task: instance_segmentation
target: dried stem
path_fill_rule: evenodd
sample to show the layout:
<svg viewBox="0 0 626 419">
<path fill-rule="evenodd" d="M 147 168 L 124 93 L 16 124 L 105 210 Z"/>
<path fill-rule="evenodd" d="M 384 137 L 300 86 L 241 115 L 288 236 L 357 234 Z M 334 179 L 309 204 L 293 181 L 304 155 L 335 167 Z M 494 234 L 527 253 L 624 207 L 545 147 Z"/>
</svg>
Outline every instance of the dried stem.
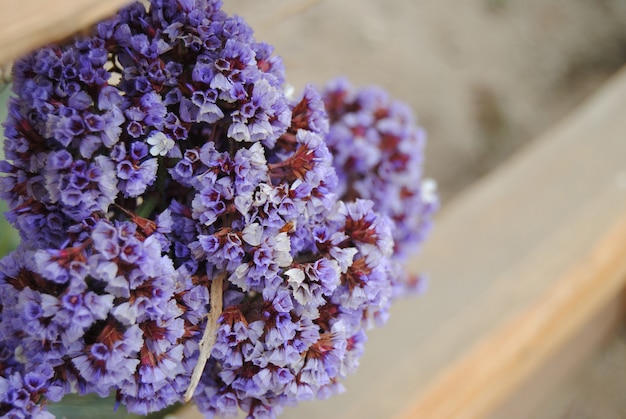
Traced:
<svg viewBox="0 0 626 419">
<path fill-rule="evenodd" d="M 222 313 L 223 307 L 223 283 L 227 273 L 223 273 L 212 279 L 210 294 L 210 310 L 207 316 L 207 322 L 202 339 L 199 345 L 199 355 L 197 363 L 194 368 L 189 386 L 184 397 L 186 403 L 190 401 L 197 387 L 216 340 L 218 324 L 217 322 Z"/>
</svg>

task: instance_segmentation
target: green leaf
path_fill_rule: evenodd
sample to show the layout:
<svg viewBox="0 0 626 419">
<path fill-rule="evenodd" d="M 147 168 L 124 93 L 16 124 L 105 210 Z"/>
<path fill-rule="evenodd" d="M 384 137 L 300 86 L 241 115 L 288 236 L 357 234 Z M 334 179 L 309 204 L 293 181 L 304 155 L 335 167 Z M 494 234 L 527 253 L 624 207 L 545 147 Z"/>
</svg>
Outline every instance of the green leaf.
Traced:
<svg viewBox="0 0 626 419">
<path fill-rule="evenodd" d="M 18 232 L 12 227 L 6 219 L 4 215 L 8 208 L 6 202 L 0 200 L 0 212 L 3 214 L 0 218 L 0 257 L 4 256 L 16 248 L 20 241 Z"/>
<path fill-rule="evenodd" d="M 6 219 L 4 214 L 8 209 L 6 202 L 0 200 L 0 257 L 4 256 L 16 248 L 19 243 L 19 236 L 17 232 Z M 10 93 L 10 85 L 0 85 L 0 120 L 4 122 L 7 115 L 6 103 Z M 0 138 L 4 139 L 4 133 L 3 128 L 0 124 Z M 0 160 L 4 159 L 4 154 L 2 148 L 0 148 Z"/>
</svg>

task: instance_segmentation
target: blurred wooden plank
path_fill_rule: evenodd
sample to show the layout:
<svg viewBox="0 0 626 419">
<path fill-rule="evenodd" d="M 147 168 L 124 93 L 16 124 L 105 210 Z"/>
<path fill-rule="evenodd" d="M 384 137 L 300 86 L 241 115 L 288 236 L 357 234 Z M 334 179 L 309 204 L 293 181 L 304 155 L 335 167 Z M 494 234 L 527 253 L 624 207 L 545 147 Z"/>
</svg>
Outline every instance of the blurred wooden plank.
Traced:
<svg viewBox="0 0 626 419">
<path fill-rule="evenodd" d="M 230 14 L 239 14 L 245 17 L 246 20 L 255 31 L 270 32 L 278 24 L 294 16 L 305 12 L 310 8 L 322 2 L 324 0 L 266 0 L 262 2 L 256 2 L 248 0 L 230 0 L 223 5 L 223 9 Z"/>
<path fill-rule="evenodd" d="M 536 372 L 623 289 L 626 276 L 626 167 L 624 134 L 626 126 L 623 110 L 626 103 L 626 72 L 622 71 L 575 112 L 473 188 L 448 208 L 421 259 L 434 276 L 431 292 L 419 307 L 399 307 L 403 317 L 420 316 L 440 325 L 440 331 L 423 329 L 423 337 L 401 337 L 399 328 L 386 332 L 406 341 L 416 356 L 385 375 L 378 386 L 389 409 L 395 409 L 398 417 L 459 418 L 485 417 L 506 399 L 513 396 L 518 386 Z M 403 406 L 396 409 L 392 402 Z"/>
<path fill-rule="evenodd" d="M 557 351 L 544 361 L 539 369 L 486 417 L 493 419 L 528 419 L 558 419 L 588 417 L 609 418 L 604 414 L 596 414 L 588 415 L 581 412 L 569 411 L 576 408 L 575 398 L 581 398 L 585 411 L 593 412 L 599 409 L 603 411 L 619 411 L 622 400 L 623 378 L 613 397 L 604 397 L 600 400 L 589 393 L 594 392 L 604 395 L 617 384 L 613 382 L 606 382 L 601 385 L 590 383 L 589 371 L 596 372 L 599 357 L 603 358 L 608 351 L 619 352 L 614 349 L 620 342 L 620 333 L 623 341 L 624 322 L 626 311 L 626 292 L 623 291 L 614 295 L 610 300 L 591 320 Z M 617 368 L 620 376 L 626 376 L 623 371 L 624 359 L 613 365 L 613 369 Z M 615 370 L 610 373 L 615 376 Z"/>
<path fill-rule="evenodd" d="M 562 351 L 576 358 L 581 358 L 592 349 L 581 344 L 599 343 L 602 337 L 594 334 L 614 326 L 619 313 L 611 313 L 610 309 L 623 311 L 623 300 L 616 301 L 615 297 L 620 295 L 624 285 L 626 266 L 626 256 L 622 253 L 626 247 L 626 217 L 622 217 L 620 221 L 583 261 L 578 262 L 544 294 L 519 316 L 501 326 L 441 373 L 437 379 L 425 393 L 416 398 L 416 403 L 407 410 L 406 418 L 440 417 L 473 418 L 489 416 L 498 418 L 529 417 L 533 395 L 527 393 L 524 405 L 520 406 L 522 396 L 518 390 L 519 384 L 539 373 L 543 380 L 550 379 L 560 371 L 551 371 L 551 375 L 547 377 L 541 375 L 543 369 L 550 369 L 556 366 L 545 364 L 565 359 L 554 360 L 554 355 Z M 506 405 L 517 398 L 517 409 Z M 577 339 L 571 339 L 588 327 L 588 331 Z M 491 411 L 504 401 L 505 405 L 496 412 Z M 575 363 L 571 361 L 566 363 L 569 369 Z M 578 343 L 573 349 L 569 346 Z"/>
<path fill-rule="evenodd" d="M 444 418 L 483 417 L 513 393 L 516 387 L 538 368 L 623 287 L 626 267 L 626 191 L 623 186 L 626 167 L 625 119 L 623 112 L 626 101 L 626 72 L 622 71 L 575 112 L 446 208 L 421 259 L 433 278 L 431 291 L 420 302 L 399 304 L 387 329 L 383 329 L 368 349 L 374 358 L 364 358 L 363 362 L 387 364 L 376 372 L 369 366 L 358 372 L 360 381 L 375 381 L 375 385 L 354 391 L 362 401 L 349 401 L 351 417 L 373 417 L 381 416 Z M 407 346 L 402 352 L 387 342 Z M 376 399 L 376 403 L 362 404 L 369 399 Z"/>
<path fill-rule="evenodd" d="M 6 65 L 20 56 L 36 48 L 61 39 L 92 25 L 98 21 L 112 15 L 130 0 L 58 0 L 54 1 L 30 0 L 0 0 L 0 65 Z"/>
</svg>

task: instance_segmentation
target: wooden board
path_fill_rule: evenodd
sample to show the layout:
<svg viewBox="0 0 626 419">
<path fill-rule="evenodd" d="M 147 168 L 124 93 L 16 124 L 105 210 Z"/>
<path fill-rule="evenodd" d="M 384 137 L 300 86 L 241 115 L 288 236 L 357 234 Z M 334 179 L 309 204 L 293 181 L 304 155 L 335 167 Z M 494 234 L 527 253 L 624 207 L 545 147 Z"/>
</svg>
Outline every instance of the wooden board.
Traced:
<svg viewBox="0 0 626 419">
<path fill-rule="evenodd" d="M 607 376 L 606 372 L 596 371 L 598 362 L 601 367 L 607 368 L 602 362 L 609 351 L 613 357 L 611 376 L 625 376 L 626 358 L 622 358 L 618 363 L 620 336 L 623 337 L 626 303 L 625 292 L 617 294 L 581 329 L 559 350 L 542 361 L 542 365 L 523 383 L 506 397 L 501 404 L 490 412 L 487 419 L 546 419 L 607 418 L 614 417 L 601 414 L 586 415 L 583 411 L 616 411 L 623 407 L 623 386 L 626 381 L 613 379 L 600 385 L 590 382 L 589 371 L 593 374 L 601 373 Z M 607 391 L 616 385 L 620 386 L 613 391 L 613 398 L 606 396 Z M 583 410 L 575 402 L 577 398 L 582 399 Z M 602 394 L 602 398 L 593 397 L 592 392 Z"/>
<path fill-rule="evenodd" d="M 428 272 L 431 279 L 430 289 L 421 298 L 400 300 L 394 305 L 388 326 L 372 331 L 359 371 L 346 381 L 347 393 L 322 401 L 308 402 L 287 410 L 282 418 L 480 418 L 504 408 L 521 385 L 536 374 L 589 324 L 605 327 L 604 317 L 599 316 L 624 288 L 626 277 L 626 80 L 626 71 L 622 71 L 577 110 L 444 208 L 439 217 L 431 238 L 421 255 L 410 264 L 410 269 Z M 201 417 L 190 408 L 180 413 L 179 418 Z M 606 316 L 606 321 L 615 322 L 615 316 Z"/>
<path fill-rule="evenodd" d="M 91 25 L 100 20 L 113 14 L 124 5 L 130 2 L 129 0 L 57 0 L 53 1 L 31 0 L 0 0 L 0 65 L 4 66 L 20 56 L 36 48 L 46 44 L 66 37 Z"/>
</svg>

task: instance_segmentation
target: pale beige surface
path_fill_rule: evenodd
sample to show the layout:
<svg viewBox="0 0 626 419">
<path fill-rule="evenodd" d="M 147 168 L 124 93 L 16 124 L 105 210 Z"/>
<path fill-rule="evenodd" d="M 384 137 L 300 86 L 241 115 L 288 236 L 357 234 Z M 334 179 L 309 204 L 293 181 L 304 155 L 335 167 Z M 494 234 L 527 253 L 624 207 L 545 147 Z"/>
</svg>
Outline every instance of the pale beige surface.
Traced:
<svg viewBox="0 0 626 419">
<path fill-rule="evenodd" d="M 59 40 L 85 28 L 102 19 L 111 15 L 124 5 L 130 0 L 57 0 L 53 1 L 37 0 L 0 0 L 0 66 L 6 65 L 18 57 L 33 49 L 54 41 Z"/>
<path fill-rule="evenodd" d="M 621 394 L 626 386 L 625 378 L 615 381 L 616 375 L 626 376 L 624 369 L 624 359 L 618 359 L 625 354 L 623 337 L 619 342 L 616 337 L 622 335 L 626 315 L 625 294 L 623 291 L 616 294 L 596 316 L 590 319 L 589 323 L 576 332 L 570 341 L 543 362 L 541 367 L 488 415 L 487 419 L 580 419 L 587 418 L 610 419 L 602 413 L 622 409 L 625 401 Z M 611 353 L 612 369 L 606 368 L 607 363 L 602 361 L 607 353 Z"/>
<path fill-rule="evenodd" d="M 333 77 L 346 75 L 357 85 L 376 84 L 385 87 L 395 96 L 410 103 L 429 134 L 426 165 L 428 174 L 436 178 L 446 199 L 489 170 L 504 157 L 546 130 L 624 62 L 626 39 L 626 0 L 463 0 L 225 0 L 225 9 L 242 15 L 254 27 L 258 39 L 274 45 L 277 53 L 284 58 L 288 80 L 299 88 L 306 83 L 324 84 Z"/>
<path fill-rule="evenodd" d="M 626 332 L 623 328 L 624 323 L 622 320 L 622 330 L 611 342 L 600 350 L 577 371 L 572 371 L 564 382 L 557 387 L 551 389 L 549 397 L 545 398 L 534 413 L 533 419 L 623 419 L 626 415 L 626 398 L 624 394 L 626 387 L 626 370 L 624 366 L 626 354 Z"/>
</svg>

